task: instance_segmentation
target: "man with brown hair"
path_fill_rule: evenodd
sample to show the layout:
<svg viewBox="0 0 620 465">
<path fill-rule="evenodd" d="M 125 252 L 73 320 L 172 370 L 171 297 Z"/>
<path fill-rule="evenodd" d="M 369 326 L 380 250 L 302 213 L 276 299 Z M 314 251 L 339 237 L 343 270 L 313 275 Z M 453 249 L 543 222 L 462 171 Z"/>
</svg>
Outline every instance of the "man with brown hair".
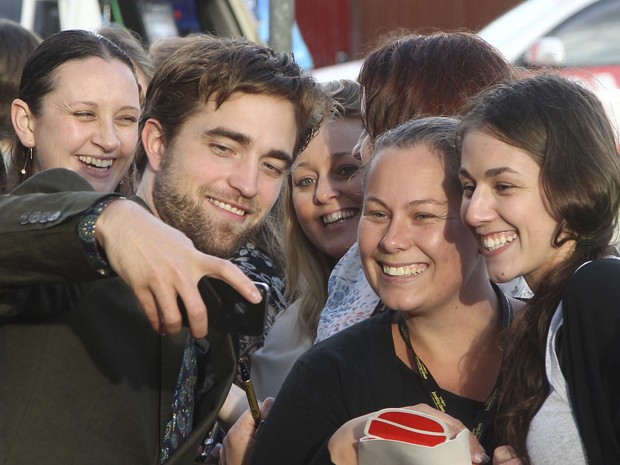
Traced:
<svg viewBox="0 0 620 465">
<path fill-rule="evenodd" d="M 253 285 L 226 257 L 260 224 L 276 200 L 291 162 L 314 132 L 329 106 L 327 97 L 311 78 L 304 76 L 290 56 L 244 40 L 208 38 L 178 51 L 158 69 L 149 87 L 140 124 L 141 138 L 136 160 L 142 175 L 134 202 L 114 194 L 96 193 L 79 175 L 63 169 L 46 170 L 32 177 L 0 202 L 3 220 L 0 224 L 0 366 L 0 462 L 13 464 L 48 463 L 128 464 L 192 463 L 201 439 L 211 427 L 233 379 L 236 366 L 229 334 L 207 329 L 207 313 L 196 283 L 206 275 L 226 280 L 253 303 L 261 299 Z M 186 309 L 189 328 L 183 328 L 179 299 Z M 59 212 L 31 222 L 35 212 Z"/>
</svg>

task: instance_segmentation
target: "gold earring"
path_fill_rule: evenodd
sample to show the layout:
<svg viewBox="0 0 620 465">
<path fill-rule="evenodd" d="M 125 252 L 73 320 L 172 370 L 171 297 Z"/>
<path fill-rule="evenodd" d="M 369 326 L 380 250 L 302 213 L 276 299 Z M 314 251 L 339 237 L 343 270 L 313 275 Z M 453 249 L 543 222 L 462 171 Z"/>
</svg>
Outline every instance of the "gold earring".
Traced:
<svg viewBox="0 0 620 465">
<path fill-rule="evenodd" d="M 28 150 L 28 155 L 24 164 L 24 166 L 20 172 L 23 175 L 27 174 L 26 173 L 26 168 L 29 160 L 32 161 L 33 159 L 33 149 L 31 145 Z"/>
</svg>

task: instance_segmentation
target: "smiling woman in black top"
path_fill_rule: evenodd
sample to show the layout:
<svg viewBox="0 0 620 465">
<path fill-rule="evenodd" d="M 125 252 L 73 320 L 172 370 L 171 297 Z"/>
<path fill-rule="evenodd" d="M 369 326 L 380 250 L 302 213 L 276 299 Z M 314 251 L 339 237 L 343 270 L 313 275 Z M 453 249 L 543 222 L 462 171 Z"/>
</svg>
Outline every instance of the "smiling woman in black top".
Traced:
<svg viewBox="0 0 620 465">
<path fill-rule="evenodd" d="M 366 415 L 384 408 L 421 405 L 444 408 L 446 413 L 477 433 L 484 450 L 474 441 L 471 460 L 481 461 L 485 450 L 491 452 L 495 444 L 492 421 L 496 405 L 492 402 L 502 361 L 501 336 L 519 303 L 508 299 L 489 281 L 484 260 L 479 254 L 475 240 L 460 220 L 460 187 L 457 174 L 458 160 L 455 145 L 455 131 L 458 123 L 455 119 L 438 117 L 410 121 L 390 131 L 377 140 L 366 178 L 363 210 L 358 237 L 365 274 L 385 306 L 376 315 L 317 344 L 299 359 L 290 373 L 257 436 L 251 464 L 256 465 L 279 463 L 296 464 L 342 464 L 357 463 L 356 445 L 361 436 Z M 230 434 L 225 449 L 225 462 L 232 465 L 234 438 L 242 428 L 239 424 Z M 422 363 L 432 375 L 425 379 L 418 373 Z M 484 414 L 486 401 L 493 403 L 490 414 Z M 455 419 L 451 424 L 459 429 Z"/>
</svg>

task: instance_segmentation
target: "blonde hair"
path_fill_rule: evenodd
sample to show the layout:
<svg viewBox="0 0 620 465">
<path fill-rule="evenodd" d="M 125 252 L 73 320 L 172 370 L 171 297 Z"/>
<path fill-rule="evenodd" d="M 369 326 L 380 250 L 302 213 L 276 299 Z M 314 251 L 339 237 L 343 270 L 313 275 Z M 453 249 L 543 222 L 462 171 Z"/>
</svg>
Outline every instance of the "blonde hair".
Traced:
<svg viewBox="0 0 620 465">
<path fill-rule="evenodd" d="M 292 194 L 292 178 L 290 175 L 285 186 L 281 216 L 281 222 L 284 226 L 284 252 L 287 286 L 286 296 L 290 302 L 301 299 L 298 326 L 300 330 L 315 338 L 320 314 L 327 300 L 327 284 L 332 269 L 335 264 L 335 260 L 318 249 L 305 234 L 298 219 L 294 208 Z M 334 105 L 333 119 L 361 117 L 361 87 L 357 82 L 349 80 L 338 80 L 322 84 L 332 98 Z"/>
</svg>

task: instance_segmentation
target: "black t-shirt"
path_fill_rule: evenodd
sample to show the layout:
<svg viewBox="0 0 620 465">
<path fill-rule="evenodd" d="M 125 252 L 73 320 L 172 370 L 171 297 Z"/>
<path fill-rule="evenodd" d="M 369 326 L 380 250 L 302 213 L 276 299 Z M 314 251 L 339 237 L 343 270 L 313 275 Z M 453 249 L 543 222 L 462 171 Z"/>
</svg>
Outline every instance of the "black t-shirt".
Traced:
<svg viewBox="0 0 620 465">
<path fill-rule="evenodd" d="M 353 418 L 385 408 L 410 406 L 421 403 L 433 404 L 424 391 L 419 377 L 396 356 L 392 339 L 390 311 L 386 311 L 346 329 L 314 346 L 297 361 L 282 387 L 268 417 L 259 431 L 251 465 L 296 464 L 331 464 L 327 443 L 332 434 L 342 425 Z M 471 429 L 484 403 L 443 392 L 448 407 L 446 413 L 458 419 Z M 488 427 L 482 439 L 482 446 L 491 453 L 495 447 L 492 428 Z"/>
</svg>

